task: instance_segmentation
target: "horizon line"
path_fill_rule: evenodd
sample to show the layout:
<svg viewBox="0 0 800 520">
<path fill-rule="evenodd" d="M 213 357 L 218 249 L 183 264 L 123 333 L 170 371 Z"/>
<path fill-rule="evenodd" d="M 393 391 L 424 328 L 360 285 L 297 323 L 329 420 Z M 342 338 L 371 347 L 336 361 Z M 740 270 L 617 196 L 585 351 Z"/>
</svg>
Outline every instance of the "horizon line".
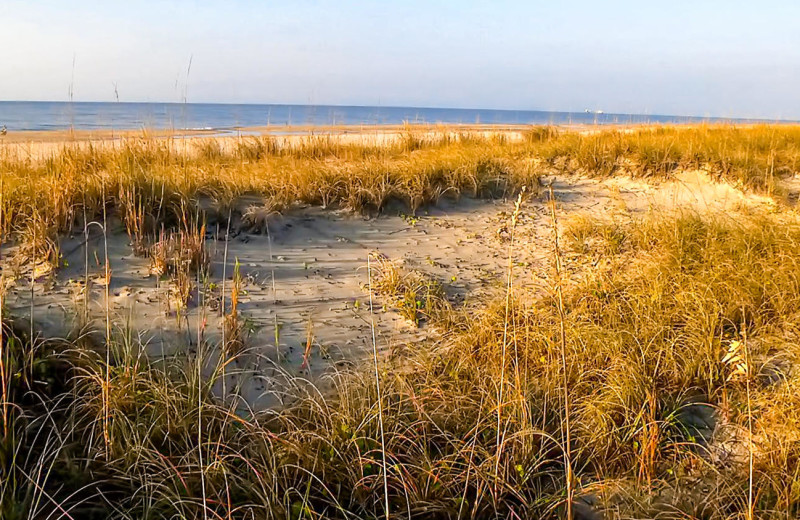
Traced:
<svg viewBox="0 0 800 520">
<path fill-rule="evenodd" d="M 393 105 L 344 104 L 332 104 L 290 103 L 278 102 L 274 103 L 260 102 L 219 102 L 197 101 L 115 101 L 35 100 L 18 100 L 0 100 L 0 103 L 50 103 L 73 104 L 141 104 L 168 105 L 215 105 L 248 106 L 321 107 L 354 108 L 420 109 L 425 110 L 464 110 L 506 112 L 531 112 L 561 114 L 588 114 L 611 116 L 626 116 L 643 117 L 641 116 L 684 118 L 712 120 L 731 120 L 764 122 L 768 121 L 781 122 L 800 122 L 800 120 L 780 118 L 758 117 L 741 117 L 727 116 L 645 113 L 619 112 L 606 112 L 601 110 L 584 109 L 583 111 L 563 110 L 523 109 L 472 107 Z"/>
</svg>

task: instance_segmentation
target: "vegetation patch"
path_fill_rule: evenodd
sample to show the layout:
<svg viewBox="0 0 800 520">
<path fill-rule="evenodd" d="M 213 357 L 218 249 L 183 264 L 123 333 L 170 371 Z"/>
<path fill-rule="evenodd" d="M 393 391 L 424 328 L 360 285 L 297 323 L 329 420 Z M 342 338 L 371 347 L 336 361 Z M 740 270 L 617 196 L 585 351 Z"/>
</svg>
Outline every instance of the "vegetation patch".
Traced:
<svg viewBox="0 0 800 520">
<path fill-rule="evenodd" d="M 158 357 L 146 355 L 147 342 L 133 331 L 108 329 L 100 341 L 85 333 L 61 342 L 39 338 L 0 307 L 0 516 L 4 518 L 549 518 L 601 514 L 608 518 L 790 518 L 800 515 L 800 223 L 792 210 L 742 212 L 735 215 L 653 212 L 612 222 L 587 216 L 565 218 L 559 227 L 555 203 L 551 209 L 552 247 L 542 252 L 552 265 L 546 273 L 515 263 L 514 225 L 523 200 L 520 194 L 508 234 L 509 276 L 545 278 L 545 289 L 520 289 L 510 280 L 503 295 L 454 309 L 442 285 L 374 253 L 368 263 L 370 290 L 417 325 L 427 321 L 446 330 L 396 358 L 375 359 L 375 365 L 330 372 L 326 392 L 290 378 L 278 380 L 270 391 L 293 398 L 284 406 L 255 412 L 234 392 L 221 398 L 216 389 L 246 347 L 249 330 L 240 311 L 243 281 L 236 261 L 231 286 L 221 291 L 225 333 L 221 345 L 202 340 Z M 51 243 L 57 233 L 87 227 L 100 216 L 104 231 L 112 214 L 124 224 L 134 250 L 188 286 L 208 268 L 205 221 L 195 202 L 211 196 L 222 214 L 238 194 L 261 192 L 269 202 L 249 213 L 254 225 L 295 202 L 342 206 L 357 211 L 378 211 L 395 197 L 415 208 L 445 196 L 511 194 L 537 184 L 540 172 L 579 171 L 593 175 L 626 173 L 667 178 L 681 168 L 708 168 L 714 175 L 753 189 L 772 190 L 774 179 L 797 171 L 797 128 L 777 127 L 709 127 L 582 133 L 537 129 L 516 140 L 409 135 L 390 147 L 350 146 L 323 137 L 287 150 L 270 141 L 246 140 L 233 152 L 209 145 L 182 155 L 163 142 L 129 143 L 117 150 L 68 150 L 42 164 L 15 162 L 3 164 L 2 228 L 35 263 L 59 258 Z M 316 339 L 309 321 L 305 359 Z"/>
</svg>

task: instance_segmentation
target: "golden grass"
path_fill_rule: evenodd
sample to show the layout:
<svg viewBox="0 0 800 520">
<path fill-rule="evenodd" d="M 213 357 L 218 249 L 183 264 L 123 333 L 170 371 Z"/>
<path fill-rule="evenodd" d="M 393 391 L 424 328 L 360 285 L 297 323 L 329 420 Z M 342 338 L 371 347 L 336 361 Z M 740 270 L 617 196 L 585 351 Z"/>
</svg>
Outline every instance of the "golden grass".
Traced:
<svg viewBox="0 0 800 520">
<path fill-rule="evenodd" d="M 215 141 L 210 140 L 187 151 L 175 141 L 131 140 L 116 148 L 66 148 L 43 162 L 13 159 L 0 162 L 4 184 L 2 237 L 23 233 L 34 218 L 42 219 L 57 230 L 67 231 L 77 224 L 85 207 L 90 219 L 99 216 L 103 203 L 115 209 L 131 233 L 150 230 L 160 221 L 175 218 L 173 207 L 187 200 L 210 199 L 217 210 L 224 213 L 235 198 L 244 194 L 259 194 L 277 207 L 289 207 L 296 203 L 343 207 L 362 212 L 379 211 L 392 200 L 404 202 L 414 210 L 424 204 L 433 203 L 442 197 L 501 195 L 515 190 L 522 183 L 530 183 L 534 176 L 518 146 L 505 146 L 502 139 L 476 138 L 460 140 L 443 135 L 436 137 L 408 137 L 386 146 L 339 143 L 335 138 L 309 138 L 290 148 L 277 149 L 268 138 L 244 140 L 234 153 L 225 153 Z"/>
<path fill-rule="evenodd" d="M 549 162 L 560 167 L 593 175 L 629 174 L 634 176 L 667 177 L 676 171 L 688 169 L 706 169 L 715 177 L 732 182 L 740 186 L 772 193 L 776 188 L 776 180 L 782 176 L 794 174 L 800 165 L 800 126 L 762 125 L 737 128 L 724 124 L 686 128 L 672 126 L 629 130 L 625 131 L 616 130 L 587 133 L 563 132 L 554 137 L 550 134 L 541 137 L 542 131 L 534 131 L 528 140 L 538 144 L 538 155 Z"/>
<path fill-rule="evenodd" d="M 417 271 L 407 271 L 398 266 L 390 259 L 380 253 L 372 253 L 372 287 L 375 292 L 388 298 L 403 317 L 418 326 L 424 322 L 442 322 L 451 316 L 452 308 L 441 283 Z"/>
<path fill-rule="evenodd" d="M 507 314 L 505 298 L 467 311 L 451 311 L 452 326 L 444 339 L 416 349 L 380 371 L 390 510 L 402 516 L 451 517 L 555 517 L 564 494 L 561 428 L 563 400 L 558 322 L 564 320 L 564 356 L 572 422 L 571 454 L 576 476 L 576 508 L 590 497 L 612 517 L 745 517 L 748 509 L 747 420 L 752 419 L 754 510 L 758 518 L 784 518 L 800 512 L 800 422 L 796 365 L 800 351 L 795 340 L 800 320 L 800 222 L 758 213 L 741 221 L 688 214 L 674 217 L 660 215 L 621 227 L 622 248 L 589 253 L 611 256 L 609 269 L 565 286 L 563 316 L 553 295 L 515 297 Z M 119 335 L 112 343 L 108 463 L 97 455 L 105 452 L 102 436 L 104 359 L 98 353 L 77 344 L 65 349 L 30 344 L 7 331 L 4 336 L 11 353 L 12 436 L 4 441 L 9 454 L 0 469 L 7 483 L 0 493 L 5 518 L 13 518 L 13 507 L 34 507 L 41 515 L 55 509 L 51 501 L 29 502 L 40 486 L 62 506 L 88 515 L 92 508 L 123 519 L 154 516 L 209 517 L 375 517 L 383 515 L 382 465 L 374 381 L 366 368 L 338 375 L 332 395 L 304 394 L 289 408 L 239 416 L 210 392 L 217 375 L 199 382 L 194 361 L 176 355 L 164 365 L 148 361 L 130 335 Z M 731 367 L 723 361 L 731 342 L 741 340 L 746 326 L 751 369 L 746 377 L 730 378 Z M 506 372 L 507 388 L 502 399 L 502 449 L 496 444 L 500 372 Z M 504 365 L 500 354 L 507 337 L 512 338 Z M 199 413 L 204 444 L 196 444 Z M 207 500 L 199 502 L 201 473 Z M 97 493 L 118 505 L 116 512 Z M 55 459 L 73 462 L 56 467 Z"/>
<path fill-rule="evenodd" d="M 332 392 L 322 395 L 293 384 L 276 390 L 297 397 L 285 408 L 255 412 L 211 392 L 225 368 L 207 344 L 194 358 L 183 354 L 151 361 L 134 334 L 122 331 L 100 347 L 81 337 L 69 342 L 33 341 L 3 312 L 4 430 L 0 452 L 0 518 L 69 517 L 78 518 L 365 518 L 390 517 L 447 518 L 554 518 L 565 513 L 566 482 L 575 483 L 573 512 L 604 509 L 606 518 L 792 518 L 800 514 L 800 342 L 800 223 L 791 211 L 740 215 L 652 214 L 640 220 L 612 223 L 583 218 L 565 224 L 565 248 L 581 255 L 579 277 L 559 279 L 553 293 L 512 293 L 465 308 L 452 309 L 432 282 L 402 271 L 384 258 L 375 258 L 375 290 L 395 295 L 398 307 L 414 301 L 408 317 L 448 323 L 441 336 L 379 365 L 377 385 L 370 366 L 334 374 Z M 513 193 L 547 170 L 668 176 L 686 167 L 705 167 L 721 178 L 769 191 L 775 177 L 797 171 L 798 131 L 795 127 L 705 128 L 583 134 L 535 130 L 518 143 L 476 139 L 406 140 L 382 150 L 324 141 L 290 151 L 251 141 L 236 156 L 209 146 L 197 155 L 179 155 L 165 143 L 147 142 L 118 152 L 65 152 L 48 164 L 6 165 L 3 203 L 4 229 L 25 243 L 28 225 L 44 218 L 47 237 L 80 223 L 82 212 L 127 205 L 117 215 L 150 233 L 156 223 L 196 235 L 203 218 L 181 220 L 180 206 L 205 195 L 226 208 L 238 194 L 257 192 L 268 198 L 268 212 L 300 202 L 378 210 L 394 197 L 415 207 L 450 193 Z M 234 284 L 228 334 L 238 350 L 247 348 L 237 335 Z M 189 267 L 203 249 L 186 246 Z M 21 182 L 26 174 L 37 180 L 39 190 Z M 568 480 L 565 437 L 574 479 Z M 535 276 L 520 265 L 515 276 Z M 561 435 L 568 417 L 570 437 Z"/>
<path fill-rule="evenodd" d="M 784 125 L 741 127 L 729 126 L 673 127 L 577 132 L 545 127 L 517 133 L 491 135 L 410 130 L 384 143 L 354 142 L 331 136 L 311 136 L 291 144 L 279 144 L 274 137 L 243 138 L 231 149 L 210 138 L 193 144 L 176 139 L 127 139 L 115 146 L 65 146 L 57 153 L 41 161 L 21 158 L 6 151 L 0 158 L 3 188 L 0 241 L 19 235 L 31 242 L 35 226 L 46 232 L 37 234 L 39 241 L 79 225 L 85 208 L 88 219 L 100 218 L 104 204 L 122 220 L 137 246 L 144 235 L 157 235 L 159 223 L 176 224 L 175 208 L 183 201 L 208 199 L 222 215 L 241 194 L 258 194 L 279 210 L 297 203 L 343 207 L 362 212 L 376 212 L 393 200 L 405 203 L 413 210 L 444 197 L 513 195 L 523 184 L 534 188 L 539 173 L 571 171 L 592 175 L 627 174 L 637 176 L 668 177 L 680 170 L 702 168 L 719 178 L 746 187 L 779 196 L 776 179 L 796 172 L 800 163 L 800 127 Z M 40 256 L 48 245 L 29 243 Z"/>
</svg>

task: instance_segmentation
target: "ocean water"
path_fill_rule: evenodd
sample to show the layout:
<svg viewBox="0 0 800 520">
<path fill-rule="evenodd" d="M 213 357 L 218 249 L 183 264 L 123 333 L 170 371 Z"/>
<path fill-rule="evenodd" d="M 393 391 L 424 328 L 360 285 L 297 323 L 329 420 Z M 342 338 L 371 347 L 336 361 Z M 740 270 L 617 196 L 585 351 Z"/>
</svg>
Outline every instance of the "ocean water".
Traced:
<svg viewBox="0 0 800 520">
<path fill-rule="evenodd" d="M 620 114 L 584 112 L 557 112 L 514 110 L 356 106 L 241 104 L 74 102 L 42 102 L 0 101 L 0 126 L 5 125 L 9 131 L 36 130 L 62 130 L 72 128 L 82 130 L 125 129 L 212 129 L 223 133 L 246 127 L 305 125 L 315 126 L 341 124 L 356 125 L 380 125 L 409 123 L 490 124 L 506 125 L 527 124 L 626 124 L 649 123 L 693 123 L 705 121 L 720 121 L 720 119 L 677 116 Z"/>
</svg>

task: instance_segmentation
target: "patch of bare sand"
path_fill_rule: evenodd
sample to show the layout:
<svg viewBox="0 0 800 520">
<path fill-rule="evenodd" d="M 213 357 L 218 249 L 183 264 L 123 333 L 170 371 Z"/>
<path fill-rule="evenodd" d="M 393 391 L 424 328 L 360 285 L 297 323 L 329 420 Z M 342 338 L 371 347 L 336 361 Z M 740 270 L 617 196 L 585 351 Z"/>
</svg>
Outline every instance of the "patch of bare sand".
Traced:
<svg viewBox="0 0 800 520">
<path fill-rule="evenodd" d="M 212 257 L 210 282 L 217 288 L 207 294 L 195 295 L 189 308 L 178 314 L 169 297 L 169 282 L 150 275 L 150 260 L 134 256 L 122 227 L 112 224 L 108 246 L 112 275 L 109 290 L 109 307 L 114 329 L 138 332 L 151 357 L 195 352 L 198 344 L 213 345 L 220 343 L 224 321 L 218 309 L 224 271 L 228 299 L 234 263 L 238 261 L 243 281 L 239 310 L 248 335 L 246 352 L 230 369 L 227 388 L 237 388 L 244 401 L 257 408 L 273 405 L 282 399 L 278 389 L 300 377 L 317 383 L 333 369 L 369 360 L 372 349 L 372 323 L 374 319 L 378 351 L 385 355 L 432 334 L 432 327 L 418 328 L 395 311 L 389 302 L 376 297 L 372 314 L 369 307 L 367 255 L 380 251 L 391 259 L 440 281 L 455 302 L 473 301 L 505 288 L 509 252 L 508 227 L 514 200 L 483 201 L 464 199 L 458 202 L 444 202 L 411 218 L 395 208 L 375 218 L 364 218 L 343 212 L 309 207 L 269 218 L 269 232 L 253 233 L 234 228 L 228 240 L 226 265 L 224 230 L 211 228 L 205 243 Z M 746 194 L 730 185 L 712 182 L 703 172 L 686 172 L 675 180 L 657 184 L 619 177 L 602 180 L 562 176 L 550 178 L 561 216 L 586 215 L 604 218 L 629 218 L 646 211 L 682 208 L 693 210 L 733 211 L 745 205 L 770 205 L 771 200 Z M 6 303 L 12 315 L 28 319 L 32 308 L 35 325 L 47 337 L 75 334 L 88 300 L 88 313 L 93 330 L 105 330 L 105 286 L 95 283 L 86 296 L 82 284 L 88 254 L 90 278 L 103 278 L 103 236 L 95 230 L 87 243 L 82 234 L 62 239 L 63 265 L 52 278 L 34 283 L 33 292 L 25 276 L 17 280 L 7 293 Z M 539 289 L 546 286 L 552 252 L 552 231 L 546 194 L 527 199 L 516 231 L 513 252 L 515 287 Z M 306 352 L 310 330 L 313 348 Z M 256 201 L 243 201 L 241 209 Z"/>
</svg>

